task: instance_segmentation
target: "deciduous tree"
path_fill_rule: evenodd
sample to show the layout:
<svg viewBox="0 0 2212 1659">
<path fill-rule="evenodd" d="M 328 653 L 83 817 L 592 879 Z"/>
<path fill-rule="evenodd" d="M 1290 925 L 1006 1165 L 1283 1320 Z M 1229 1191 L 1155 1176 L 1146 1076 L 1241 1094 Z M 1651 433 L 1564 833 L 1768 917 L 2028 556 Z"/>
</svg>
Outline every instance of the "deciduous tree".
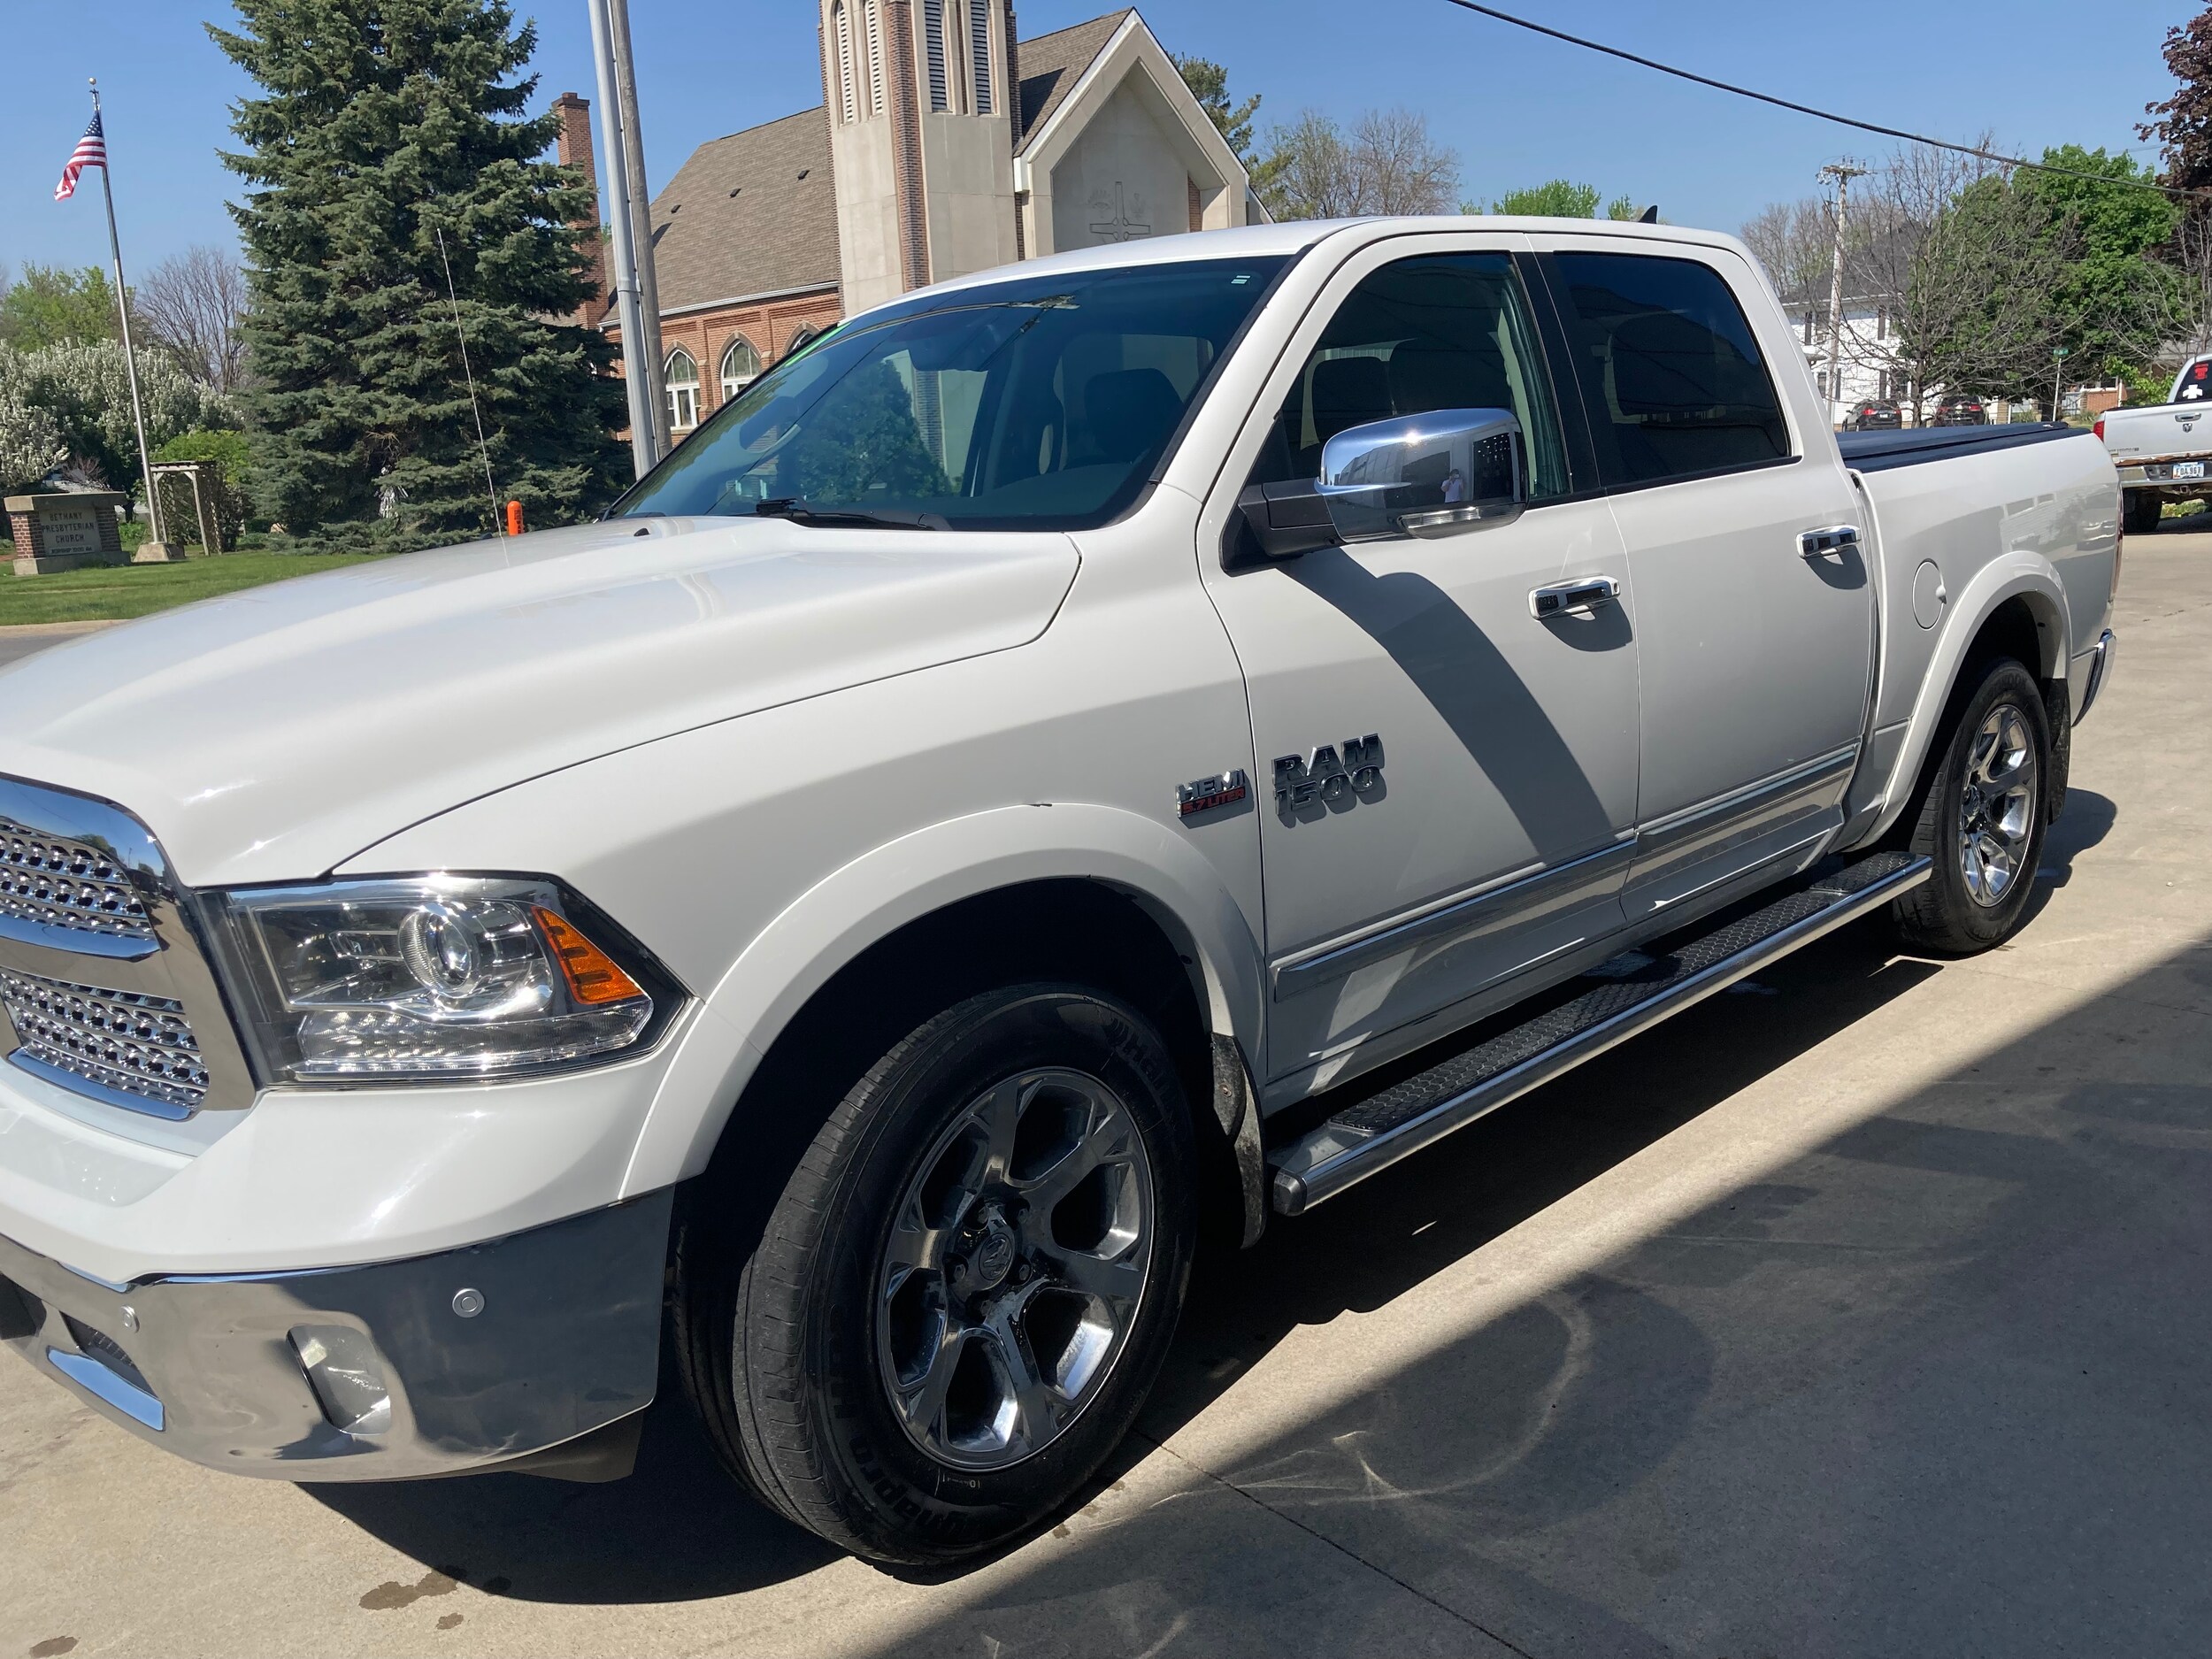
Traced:
<svg viewBox="0 0 2212 1659">
<path fill-rule="evenodd" d="M 1432 214 L 1448 211 L 1456 193 L 1459 166 L 1455 153 L 1432 139 L 1425 115 L 1403 109 L 1364 112 L 1348 134 L 1331 116 L 1308 109 L 1289 127 L 1271 133 L 1263 200 L 1277 219 L 1315 219 L 1368 215 Z"/>
<path fill-rule="evenodd" d="M 56 345 L 74 345 L 116 338 L 118 332 L 118 317 L 113 288 L 103 268 L 95 265 L 75 270 L 27 263 L 19 278 L 0 293 L 0 341 L 25 352 Z"/>
<path fill-rule="evenodd" d="M 136 315 L 143 318 L 149 340 L 165 347 L 188 374 L 226 394 L 240 389 L 244 374 L 244 345 L 241 332 L 247 300 L 245 274 L 237 259 L 227 250 L 206 245 L 196 245 L 156 265 L 135 293 Z"/>
</svg>

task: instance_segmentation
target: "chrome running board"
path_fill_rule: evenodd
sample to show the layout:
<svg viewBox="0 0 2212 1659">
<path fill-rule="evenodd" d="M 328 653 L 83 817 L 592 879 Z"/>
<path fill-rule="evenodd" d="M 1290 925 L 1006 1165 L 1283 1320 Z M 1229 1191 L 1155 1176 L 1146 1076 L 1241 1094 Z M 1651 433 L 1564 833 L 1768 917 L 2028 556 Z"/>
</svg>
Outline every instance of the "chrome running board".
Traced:
<svg viewBox="0 0 2212 1659">
<path fill-rule="evenodd" d="M 1583 975 L 1589 987 L 1554 1009 L 1337 1111 L 1310 1133 L 1270 1154 L 1271 1206 L 1283 1216 L 1297 1216 L 1442 1137 L 1812 941 L 1907 893 L 1930 878 L 1931 859 L 1892 851 L 1872 855 L 1811 880 L 1746 915 L 1658 958 L 1632 949 Z"/>
</svg>

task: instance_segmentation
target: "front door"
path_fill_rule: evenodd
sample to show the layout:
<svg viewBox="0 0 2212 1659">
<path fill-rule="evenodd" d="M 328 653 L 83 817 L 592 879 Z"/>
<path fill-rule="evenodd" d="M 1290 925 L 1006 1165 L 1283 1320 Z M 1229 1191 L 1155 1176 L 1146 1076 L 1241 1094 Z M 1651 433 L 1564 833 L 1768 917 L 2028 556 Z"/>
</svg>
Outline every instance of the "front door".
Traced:
<svg viewBox="0 0 2212 1659">
<path fill-rule="evenodd" d="M 1783 400 L 1748 316 L 1768 312 L 1748 265 L 1721 250 L 1564 236 L 1550 240 L 1541 264 L 1561 311 L 1637 593 L 1643 722 L 1638 854 L 1624 900 L 1631 918 L 1726 898 L 1734 885 L 1784 874 L 1815 857 L 1842 821 L 1842 804 L 1862 743 L 1872 672 L 1873 607 L 1859 496 L 1823 432 L 1793 442 Z M 1807 396 L 1799 411 L 1801 431 L 1818 417 Z"/>
<path fill-rule="evenodd" d="M 1515 982 L 1617 932 L 1635 805 L 1638 735 L 1637 629 L 1624 552 L 1608 504 L 1571 474 L 1554 381 L 1507 236 L 1385 242 L 1348 263 L 1294 340 L 1260 405 L 1277 415 L 1245 435 L 1224 487 L 1315 478 L 1322 443 L 1351 426 L 1442 409 L 1505 408 L 1525 430 L 1530 505 L 1519 518 L 1432 540 L 1395 536 L 1229 570 L 1210 557 L 1208 581 L 1247 674 L 1257 761 L 1271 1002 L 1267 1065 L 1271 1079 L 1326 1083 L 1349 1051 L 1394 1031 L 1410 1042 L 1430 1016 L 1469 1017 L 1481 998 L 1507 999 Z M 1538 619 L 1532 593 L 1582 577 L 1619 584 L 1617 600 Z"/>
</svg>

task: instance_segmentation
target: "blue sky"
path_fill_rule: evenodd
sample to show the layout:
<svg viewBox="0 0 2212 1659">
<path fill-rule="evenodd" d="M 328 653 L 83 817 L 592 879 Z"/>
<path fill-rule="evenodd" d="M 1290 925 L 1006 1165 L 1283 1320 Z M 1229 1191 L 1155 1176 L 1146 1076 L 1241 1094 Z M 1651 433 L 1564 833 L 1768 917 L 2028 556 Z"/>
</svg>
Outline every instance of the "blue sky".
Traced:
<svg viewBox="0 0 2212 1659">
<path fill-rule="evenodd" d="M 1144 12 L 1170 50 L 1210 56 L 1229 66 L 1233 90 L 1263 93 L 1262 127 L 1313 105 L 1348 119 L 1367 107 L 1402 104 L 1421 111 L 1463 159 L 1463 194 L 1480 197 L 1563 174 L 1660 206 L 1671 221 L 1732 230 L 1765 203 L 1809 193 L 1817 166 L 1839 154 L 1881 154 L 1883 142 L 1663 78 L 1425 0 L 1156 0 Z M 1669 62 L 1883 123 L 1965 141 L 1987 129 L 2029 155 L 2053 142 L 2133 148 L 2141 108 L 2170 86 L 2158 48 L 2165 29 L 2196 9 L 2173 0 L 1861 0 L 1839 8 L 1759 0 L 1519 0 L 1524 14 Z M 105 234 L 96 188 L 57 205 L 51 186 L 88 114 L 84 78 L 97 73 L 106 96 L 127 257 L 134 272 L 195 242 L 227 240 L 234 180 L 215 159 L 244 81 L 207 38 L 199 19 L 230 16 L 219 0 L 106 0 L 92 14 L 79 6 L 10 7 L 10 94 L 0 107 L 0 265 L 105 261 Z M 650 173 L 657 188 L 698 142 L 819 102 L 812 0 L 632 0 Z M 539 0 L 517 6 L 541 23 L 541 96 L 593 88 L 585 0 Z M 1033 36 L 1106 11 L 1099 0 L 1020 0 L 1021 33 Z"/>
</svg>

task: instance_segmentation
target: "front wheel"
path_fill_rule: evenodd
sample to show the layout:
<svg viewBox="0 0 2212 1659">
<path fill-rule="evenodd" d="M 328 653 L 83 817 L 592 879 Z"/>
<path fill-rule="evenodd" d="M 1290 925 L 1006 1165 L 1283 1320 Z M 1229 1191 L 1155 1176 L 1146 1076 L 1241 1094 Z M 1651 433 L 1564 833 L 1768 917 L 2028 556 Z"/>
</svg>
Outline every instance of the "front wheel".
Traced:
<svg viewBox="0 0 2212 1659">
<path fill-rule="evenodd" d="M 2017 929 L 2029 901 L 2046 830 L 2047 783 L 2052 747 L 2047 703 L 2036 680 L 2018 662 L 2005 658 L 1991 665 L 1960 714 L 1921 805 L 1908 846 L 1934 861 L 1932 878 L 1897 903 L 1896 915 L 1901 937 L 1908 947 L 1948 954 L 1969 954 L 1994 948 Z"/>
<path fill-rule="evenodd" d="M 1019 1535 L 1070 1500 L 1121 1440 L 1160 1368 L 1179 1311 L 1195 1237 L 1194 1154 L 1188 1104 L 1164 1044 L 1148 1021 L 1119 1002 L 1073 986 L 1020 986 L 975 996 L 926 1022 L 882 1057 L 832 1114 L 785 1189 L 748 1262 L 700 1262 L 681 1301 L 707 1317 L 690 1321 L 686 1340 L 725 1347 L 692 1374 L 718 1379 L 703 1415 L 732 1471 L 786 1515 L 842 1547 L 880 1563 L 924 1565 L 954 1563 Z"/>
</svg>

